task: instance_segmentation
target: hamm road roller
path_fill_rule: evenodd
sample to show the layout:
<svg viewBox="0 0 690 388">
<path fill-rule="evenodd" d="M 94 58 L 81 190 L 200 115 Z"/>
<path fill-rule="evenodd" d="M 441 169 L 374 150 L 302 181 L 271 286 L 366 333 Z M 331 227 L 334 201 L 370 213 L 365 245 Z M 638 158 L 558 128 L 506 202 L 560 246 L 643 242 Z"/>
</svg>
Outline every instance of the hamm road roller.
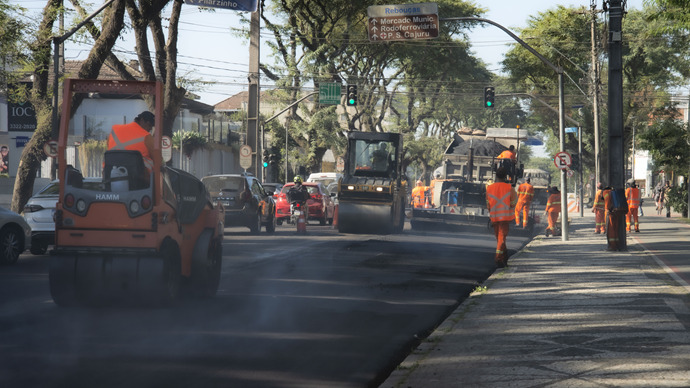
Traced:
<svg viewBox="0 0 690 388">
<path fill-rule="evenodd" d="M 406 182 L 403 178 L 401 161 L 403 149 L 402 136 L 397 133 L 384 133 L 349 131 L 347 135 L 348 141 L 343 176 L 338 186 L 339 203 L 338 220 L 338 228 L 340 233 L 400 233 L 404 228 L 406 196 Z"/>
<path fill-rule="evenodd" d="M 64 98 L 58 143 L 58 170 L 60 185 L 55 217 L 56 236 L 55 249 L 51 251 L 49 277 L 51 295 L 56 304 L 62 306 L 102 304 L 116 300 L 164 304 L 173 303 L 183 291 L 204 297 L 215 296 L 219 285 L 222 261 L 223 210 L 212 203 L 201 181 L 184 171 L 164 166 L 161 154 L 163 92 L 161 82 L 84 80 L 66 79 L 64 90 Z M 102 182 L 95 189 L 84 185 L 82 171 L 68 164 L 66 157 L 71 114 L 74 102 L 102 104 L 101 95 L 111 99 L 140 99 L 155 105 L 155 125 L 153 131 L 153 166 L 147 168 L 139 150 L 107 150 L 103 156 Z"/>
</svg>

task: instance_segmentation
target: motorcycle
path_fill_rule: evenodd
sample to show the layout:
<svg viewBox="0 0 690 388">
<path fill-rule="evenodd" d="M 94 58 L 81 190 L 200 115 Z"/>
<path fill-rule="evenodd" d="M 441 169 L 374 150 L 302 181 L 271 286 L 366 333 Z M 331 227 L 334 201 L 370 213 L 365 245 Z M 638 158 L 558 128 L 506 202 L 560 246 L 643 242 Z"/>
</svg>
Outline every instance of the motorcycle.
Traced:
<svg viewBox="0 0 690 388">
<path fill-rule="evenodd" d="M 296 225 L 298 233 L 306 234 L 307 213 L 308 213 L 306 202 L 292 201 L 290 208 L 291 214 L 290 223 L 294 223 Z"/>
</svg>

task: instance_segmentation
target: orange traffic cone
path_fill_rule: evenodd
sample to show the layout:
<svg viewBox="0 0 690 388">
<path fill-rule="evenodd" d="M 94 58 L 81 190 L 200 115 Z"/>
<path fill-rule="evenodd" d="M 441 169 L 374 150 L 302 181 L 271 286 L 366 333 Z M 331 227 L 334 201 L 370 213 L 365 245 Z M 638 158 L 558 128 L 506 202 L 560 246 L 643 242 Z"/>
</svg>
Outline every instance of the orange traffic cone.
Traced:
<svg viewBox="0 0 690 388">
<path fill-rule="evenodd" d="M 306 234 L 306 216 L 304 211 L 303 210 L 297 220 L 297 232 L 299 233 Z"/>
<path fill-rule="evenodd" d="M 429 197 L 425 197 L 425 201 L 424 206 L 425 209 L 428 209 L 432 207 L 430 204 Z"/>
</svg>

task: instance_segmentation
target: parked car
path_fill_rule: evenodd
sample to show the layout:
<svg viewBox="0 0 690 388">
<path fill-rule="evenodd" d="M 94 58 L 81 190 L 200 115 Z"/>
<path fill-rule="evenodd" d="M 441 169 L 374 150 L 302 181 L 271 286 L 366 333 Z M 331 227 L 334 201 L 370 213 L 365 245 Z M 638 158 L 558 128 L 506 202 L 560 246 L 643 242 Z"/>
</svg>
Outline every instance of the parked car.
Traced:
<svg viewBox="0 0 690 388">
<path fill-rule="evenodd" d="M 30 248 L 31 244 L 31 228 L 21 215 L 4 208 L 0 207 L 0 264 L 7 265 L 11 265 L 16 263 L 21 253 Z"/>
<path fill-rule="evenodd" d="M 274 199 L 276 199 L 278 194 L 281 192 L 283 185 L 282 183 L 263 183 L 262 185 L 267 193 L 272 192 L 273 194 Z"/>
<path fill-rule="evenodd" d="M 276 205 L 274 199 L 266 191 L 259 181 L 252 174 L 224 174 L 207 176 L 201 179 L 214 202 L 224 207 L 225 211 L 225 226 L 247 226 L 252 233 L 259 233 L 262 225 L 266 227 L 266 232 L 271 233 L 275 232 L 276 220 L 275 213 Z"/>
<path fill-rule="evenodd" d="M 24 208 L 22 214 L 25 220 L 31 228 L 31 245 L 30 252 L 36 255 L 45 254 L 49 246 L 54 244 L 55 238 L 55 224 L 54 217 L 55 209 L 59 194 L 59 185 L 57 180 L 53 180 L 47 185 L 41 189 L 29 199 Z M 102 178 L 98 177 L 87 177 L 83 180 L 85 187 L 94 189 L 102 185 Z"/>
<path fill-rule="evenodd" d="M 307 202 L 308 210 L 308 219 L 314 219 L 319 220 L 320 224 L 324 226 L 327 222 L 332 225 L 334 214 L 334 203 L 329 192 L 321 183 L 313 182 L 305 182 L 302 184 L 306 187 L 310 197 Z M 290 217 L 290 204 L 287 198 L 287 193 L 295 183 L 286 183 L 283 187 L 277 199 L 276 208 L 276 217 L 280 225 L 284 221 L 288 221 Z"/>
</svg>

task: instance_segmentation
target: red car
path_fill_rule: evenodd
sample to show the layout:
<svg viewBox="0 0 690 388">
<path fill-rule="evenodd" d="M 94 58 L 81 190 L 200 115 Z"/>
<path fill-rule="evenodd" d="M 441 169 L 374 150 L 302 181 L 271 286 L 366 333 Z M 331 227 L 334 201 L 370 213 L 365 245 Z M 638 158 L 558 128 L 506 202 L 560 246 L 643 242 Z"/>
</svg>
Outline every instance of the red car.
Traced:
<svg viewBox="0 0 690 388">
<path fill-rule="evenodd" d="M 324 186 L 317 182 L 305 182 L 302 184 L 306 187 L 310 197 L 307 202 L 308 208 L 308 219 L 314 219 L 319 220 L 320 224 L 325 225 L 327 221 L 330 226 L 333 222 L 334 212 L 335 206 L 330 194 Z M 295 184 L 291 182 L 284 185 L 280 193 L 276 197 L 276 218 L 279 225 L 284 221 L 289 221 L 290 215 L 290 204 L 287 199 L 287 193 Z"/>
</svg>

